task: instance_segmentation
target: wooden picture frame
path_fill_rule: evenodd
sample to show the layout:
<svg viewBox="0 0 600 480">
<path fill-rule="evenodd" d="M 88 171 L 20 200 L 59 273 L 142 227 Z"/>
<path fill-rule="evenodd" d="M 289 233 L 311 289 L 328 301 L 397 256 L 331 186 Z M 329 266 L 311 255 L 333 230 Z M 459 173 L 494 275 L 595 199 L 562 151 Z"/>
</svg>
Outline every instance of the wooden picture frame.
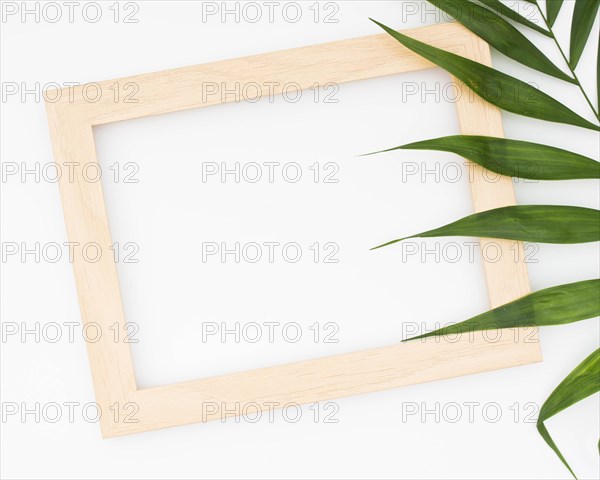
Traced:
<svg viewBox="0 0 600 480">
<path fill-rule="evenodd" d="M 302 404 L 541 361 L 537 337 L 533 342 L 512 333 L 492 342 L 478 336 L 448 343 L 435 338 L 230 374 L 145 389 L 137 389 L 129 344 L 112 341 L 111 335 L 103 335 L 99 341 L 87 345 L 96 398 L 103 413 L 100 421 L 103 438 L 243 414 L 249 410 L 264 410 L 281 407 L 292 402 Z M 341 83 L 432 68 L 432 64 L 408 50 L 386 34 L 358 38 L 147 74 L 95 84 L 107 92 L 115 82 L 123 85 L 131 81 L 138 86 L 137 103 L 117 102 L 105 95 L 96 101 L 84 99 L 84 86 L 46 93 L 46 107 L 55 160 L 59 167 L 73 169 L 74 176 L 61 175 L 60 189 L 69 241 L 84 245 L 93 241 L 106 252 L 112 243 L 101 183 L 82 181 L 81 167 L 97 161 L 92 126 L 222 103 L 219 97 L 202 98 L 201 84 L 208 81 L 232 86 L 237 82 L 275 83 L 280 86 L 292 80 L 305 89 L 315 84 Z M 95 264 L 76 256 L 73 261 L 78 296 L 84 324 L 94 324 L 106 332 L 117 323 L 122 327 L 125 321 L 115 262 L 111 255 L 103 255 Z M 490 51 L 487 44 L 456 22 L 409 30 L 406 35 L 485 64 L 490 64 Z M 524 261 L 517 262 L 511 253 L 495 263 L 484 262 L 491 307 L 496 307 L 530 292 Z M 479 98 L 463 98 L 456 103 L 462 134 L 503 136 L 500 111 Z M 490 182 L 475 174 L 471 184 L 474 207 L 477 212 L 515 203 L 511 178 Z M 131 404 L 136 412 L 133 419 L 110 413 L 116 408 L 126 412 Z M 508 252 L 509 243 L 496 240 Z M 276 85 L 275 94 L 282 93 Z"/>
</svg>

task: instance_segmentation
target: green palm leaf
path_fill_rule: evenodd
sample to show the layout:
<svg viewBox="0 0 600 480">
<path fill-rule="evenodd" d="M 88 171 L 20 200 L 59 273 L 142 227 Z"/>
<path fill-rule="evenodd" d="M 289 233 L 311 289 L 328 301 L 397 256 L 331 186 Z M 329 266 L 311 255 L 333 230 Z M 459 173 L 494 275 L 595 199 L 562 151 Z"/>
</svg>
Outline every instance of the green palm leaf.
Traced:
<svg viewBox="0 0 600 480">
<path fill-rule="evenodd" d="M 544 120 L 568 124 L 599 131 L 600 127 L 591 123 L 538 89 L 522 81 L 486 66 L 468 59 L 428 45 L 406 36 L 378 22 L 373 21 L 406 47 L 447 71 L 462 81 L 477 94 L 489 102 L 507 111 Z"/>
<path fill-rule="evenodd" d="M 422 141 L 401 146 L 381 151 L 386 152 L 400 149 L 411 150 L 434 150 L 454 153 L 474 162 L 489 170 L 503 175 L 528 179 L 545 180 L 600 179 L 600 163 L 590 158 L 558 148 L 529 142 L 494 137 L 459 135 Z"/>
<path fill-rule="evenodd" d="M 552 76 L 571 83 L 576 83 L 576 81 L 553 64 L 539 49 L 511 24 L 499 15 L 468 0 L 427 0 L 433 5 L 449 14 L 501 53 L 529 67 Z"/>
<path fill-rule="evenodd" d="M 479 0 L 479 2 L 492 9 L 505 17 L 518 23 L 528 27 L 546 36 L 551 37 L 551 33 L 529 20 L 519 14 L 518 13 L 502 3 L 500 0 Z"/>
<path fill-rule="evenodd" d="M 576 0 L 572 21 L 571 34 L 570 57 L 569 63 L 572 69 L 576 68 L 583 52 L 597 15 L 600 4 L 600 0 Z"/>
<path fill-rule="evenodd" d="M 537 423 L 538 430 L 546 442 L 554 451 L 575 478 L 576 477 L 574 473 L 551 437 L 544 423 L 544 421 L 580 401 L 600 391 L 600 348 L 589 356 L 570 373 L 556 388 L 542 406 L 540 412 Z M 592 298 L 585 300 L 593 302 Z M 600 297 L 597 295 L 596 300 Z"/>
<path fill-rule="evenodd" d="M 495 238 L 544 243 L 571 244 L 600 241 L 600 211 L 588 208 L 567 206 L 529 205 L 519 205 L 494 209 L 474 214 L 442 227 L 391 241 L 373 248 L 372 250 L 384 247 L 407 239 L 420 237 L 425 238 L 448 236 L 461 236 Z"/>
<path fill-rule="evenodd" d="M 552 27 L 554 24 L 557 18 L 563 3 L 563 0 L 546 0 L 547 20 L 549 26 Z"/>
<path fill-rule="evenodd" d="M 549 288 L 538 291 L 459 323 L 442 328 L 404 341 L 410 341 L 433 336 L 456 335 L 477 331 L 536 326 L 553 326 L 569 324 L 575 322 L 600 316 L 600 279 L 593 279 Z"/>
</svg>

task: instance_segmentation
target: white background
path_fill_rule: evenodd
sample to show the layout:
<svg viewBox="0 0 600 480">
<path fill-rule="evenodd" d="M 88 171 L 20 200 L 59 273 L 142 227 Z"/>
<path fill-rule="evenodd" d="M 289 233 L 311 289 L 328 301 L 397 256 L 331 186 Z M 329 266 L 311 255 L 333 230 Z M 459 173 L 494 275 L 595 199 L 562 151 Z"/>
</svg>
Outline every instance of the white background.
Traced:
<svg viewBox="0 0 600 480">
<path fill-rule="evenodd" d="M 402 182 L 403 161 L 437 168 L 462 160 L 447 154 L 405 152 L 359 158 L 355 155 L 413 141 L 459 133 L 446 73 L 435 69 L 341 86 L 329 104 L 307 91 L 299 102 L 263 99 L 103 126 L 94 129 L 113 241 L 139 244 L 138 264 L 118 263 L 127 320 L 140 326 L 132 350 L 138 383 L 143 387 L 393 343 L 404 337 L 410 322 L 425 326 L 462 320 L 487 308 L 481 263 L 463 258 L 456 263 L 411 257 L 403 262 L 401 246 L 370 253 L 368 248 L 384 241 L 444 224 L 472 211 L 465 170 L 460 181 L 414 176 Z M 24 405 L 76 402 L 74 422 L 64 416 L 54 424 L 45 417 L 11 415 L 2 422 L 2 478 L 569 478 L 566 471 L 535 430 L 537 409 L 561 379 L 599 344 L 597 319 L 540 332 L 544 363 L 339 400 L 330 404 L 303 407 L 301 420 L 294 423 L 278 412 L 255 423 L 245 419 L 188 426 L 101 441 L 98 424 L 84 420 L 80 406 L 94 400 L 84 342 L 77 327 L 75 341 L 2 337 L 2 403 Z M 113 2 L 101 2 L 102 19 L 90 24 L 76 8 L 73 23 L 15 16 L 2 19 L 1 70 L 3 91 L 16 83 L 20 92 L 2 99 L 2 162 L 38 169 L 53 161 L 43 102 L 32 93 L 21 99 L 21 89 L 100 80 L 376 33 L 369 16 L 401 30 L 445 20 L 419 2 L 323 2 L 315 8 L 313 2 L 302 2 L 302 20 L 291 24 L 276 8 L 274 22 L 202 16 L 202 2 L 145 2 L 118 6 L 119 21 L 115 23 Z M 2 260 L 2 323 L 21 328 L 80 320 L 71 266 L 65 255 L 56 263 L 18 255 Z M 67 241 L 56 182 L 17 175 L 2 179 L 2 242 L 32 245 Z M 598 397 L 591 397 L 548 422 L 551 433 L 581 478 L 598 478 Z M 577 246 L 539 246 L 529 266 L 533 289 L 598 276 L 597 244 Z M 248 264 L 201 262 L 201 242 L 297 242 L 303 246 L 303 261 Z M 506 136 L 556 145 L 598 158 L 597 133 L 505 114 Z M 202 163 L 298 162 L 304 174 L 298 183 L 202 182 Z M 301 341 L 220 342 L 213 338 L 201 343 L 203 322 L 247 323 L 298 322 L 303 334 Z M 516 183 L 518 203 L 571 204 L 599 208 L 596 182 Z M 577 90 L 495 55 L 495 66 L 535 83 L 585 116 L 587 108 Z M 336 265 L 306 261 L 313 243 L 335 242 L 339 247 Z M 138 184 L 115 182 L 111 165 L 136 162 Z M 593 93 L 596 49 L 592 44 L 581 59 L 581 75 Z M 337 164 L 336 183 L 314 182 L 309 165 Z M 314 340 L 311 325 L 335 322 L 337 344 Z M 562 41 L 567 44 L 571 1 L 557 22 Z M 559 60 L 552 44 L 538 35 L 533 37 L 552 59 Z M 131 12 L 138 23 L 124 23 L 124 15 Z M 427 241 L 429 249 L 445 242 Z"/>
</svg>

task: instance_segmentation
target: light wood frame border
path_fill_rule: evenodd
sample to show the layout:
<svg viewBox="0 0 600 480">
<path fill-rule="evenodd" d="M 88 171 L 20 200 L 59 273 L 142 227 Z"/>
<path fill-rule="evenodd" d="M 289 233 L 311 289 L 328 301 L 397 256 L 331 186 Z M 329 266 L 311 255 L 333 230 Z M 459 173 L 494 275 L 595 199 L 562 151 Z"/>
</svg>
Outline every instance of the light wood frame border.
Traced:
<svg viewBox="0 0 600 480">
<path fill-rule="evenodd" d="M 100 422 L 103 438 L 226 417 L 242 411 L 247 407 L 265 409 L 276 408 L 292 402 L 302 404 L 541 361 L 538 339 L 532 343 L 510 334 L 494 342 L 464 336 L 456 344 L 434 339 L 378 348 L 145 389 L 137 389 L 129 344 L 112 342 L 111 335 L 105 335 L 96 343 L 87 343 L 96 399 L 103 412 Z M 117 102 L 105 95 L 95 103 L 84 100 L 81 87 L 47 95 L 54 100 L 61 93 L 60 101 L 45 101 L 56 164 L 65 171 L 67 162 L 75 162 L 75 182 L 61 176 L 60 189 L 69 241 L 82 244 L 96 241 L 106 253 L 112 242 L 101 184 L 82 181 L 80 166 L 97 160 L 92 127 L 96 125 L 206 106 L 222 102 L 215 97 L 202 101 L 201 82 L 226 83 L 232 87 L 237 82 L 277 82 L 276 95 L 288 81 L 298 82 L 304 90 L 314 84 L 341 83 L 431 68 L 432 64 L 408 50 L 386 34 L 381 34 L 136 76 L 117 80 L 121 84 L 134 81 L 139 87 L 136 103 Z M 116 266 L 111 255 L 105 255 L 95 264 L 76 257 L 73 263 L 78 296 L 84 324 L 94 323 L 107 332 L 111 325 L 125 323 Z M 449 23 L 406 31 L 409 36 L 488 65 L 492 62 L 488 45 L 459 24 Z M 506 242 L 501 242 L 506 254 L 496 263 L 484 263 L 491 306 L 495 307 L 529 293 L 528 276 L 524 262 L 515 262 Z M 457 104 L 460 127 L 463 134 L 503 136 L 500 111 L 481 99 L 464 96 Z M 471 186 L 475 211 L 515 204 L 512 180 L 505 177 L 494 183 L 484 181 L 482 175 L 475 175 Z M 136 422 L 115 421 L 109 407 L 137 404 Z M 114 80 L 99 83 L 103 91 L 108 91 Z M 220 406 L 216 412 L 203 407 L 208 404 Z"/>
</svg>

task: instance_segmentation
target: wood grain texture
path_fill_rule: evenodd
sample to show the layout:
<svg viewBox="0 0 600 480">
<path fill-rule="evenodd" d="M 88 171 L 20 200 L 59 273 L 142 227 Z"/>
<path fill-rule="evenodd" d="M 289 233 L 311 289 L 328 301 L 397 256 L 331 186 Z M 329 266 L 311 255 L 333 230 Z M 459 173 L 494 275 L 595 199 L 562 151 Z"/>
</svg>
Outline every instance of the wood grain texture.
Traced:
<svg viewBox="0 0 600 480">
<path fill-rule="evenodd" d="M 489 252 L 488 261 L 484 258 L 484 266 L 491 307 L 497 307 L 531 292 L 529 283 L 522 242 L 496 239 L 481 239 L 481 252 Z M 472 175 L 471 190 L 475 213 L 515 204 L 515 198 L 512 178 L 495 174 L 470 161 Z M 463 94 L 457 102 L 458 117 L 461 133 L 467 135 L 481 135 L 499 137 L 504 137 L 500 109 L 486 102 L 480 96 Z M 491 56 L 488 44 L 475 35 L 471 35 L 465 42 L 462 55 L 483 64 L 491 66 Z M 468 92 L 467 87 L 455 78 L 452 79 L 460 85 L 463 92 Z M 493 261 L 498 255 L 501 261 Z"/>
<path fill-rule="evenodd" d="M 536 334 L 522 329 L 475 333 L 456 339 L 428 339 L 237 373 L 146 389 L 137 389 L 128 343 L 112 341 L 111 327 L 123 328 L 125 322 L 116 267 L 109 248 L 112 243 L 105 204 L 100 182 L 86 182 L 82 173 L 88 163 L 97 163 L 93 132 L 95 125 L 242 100 L 234 95 L 223 96 L 220 92 L 231 91 L 238 84 L 257 84 L 263 95 L 279 94 L 291 81 L 303 90 L 316 84 L 341 83 L 431 68 L 432 64 L 411 52 L 385 34 L 365 37 L 101 82 L 99 86 L 104 92 L 117 82 L 121 86 L 130 83 L 137 87 L 136 103 L 127 103 L 106 95 L 94 102 L 86 100 L 83 85 L 61 95 L 49 91 L 48 98 L 60 98 L 58 102 L 46 101 L 55 161 L 63 170 L 70 166 L 74 176 L 61 175 L 60 188 L 69 241 L 82 245 L 96 244 L 104 254 L 96 262 L 76 255 L 73 263 L 79 301 L 84 324 L 102 330 L 102 340 L 87 345 L 96 396 L 103 413 L 101 427 L 104 438 L 282 407 L 289 404 L 309 403 L 535 362 L 541 360 Z M 492 306 L 503 304 L 530 292 L 524 260 L 515 261 L 508 242 L 500 242 L 505 254 L 496 263 L 484 262 L 488 290 Z M 489 46 L 458 24 L 452 23 L 405 31 L 417 39 L 487 64 L 490 60 Z M 456 103 L 462 133 L 502 136 L 501 116 L 498 110 L 477 97 Z M 511 179 L 505 178 L 492 182 L 476 174 L 471 187 L 476 212 L 515 203 Z M 117 418 L 112 413 L 115 409 L 121 413 Z M 137 410 L 130 419 L 125 414 Z"/>
<path fill-rule="evenodd" d="M 98 82 L 86 93 L 86 84 L 64 89 L 59 93 L 54 91 L 47 93 L 47 98 L 59 98 L 55 105 L 64 105 L 79 110 L 78 115 L 94 125 L 237 101 L 246 98 L 223 94 L 236 89 L 236 84 L 246 85 L 257 84 L 261 89 L 261 95 L 280 94 L 284 86 L 293 83 L 305 90 L 315 84 L 343 83 L 435 67 L 430 62 L 402 47 L 386 33 L 358 38 L 229 60 Z M 443 24 L 437 26 L 405 31 L 411 36 L 459 54 L 471 35 L 469 31 L 454 24 Z M 138 90 L 134 97 L 135 103 L 126 102 L 121 98 L 115 102 L 114 95 L 108 94 L 117 84 L 122 87 L 128 83 L 134 85 Z M 98 100 L 86 101 L 97 89 L 105 93 Z M 215 94 L 209 93 L 216 85 L 219 91 Z"/>
</svg>

